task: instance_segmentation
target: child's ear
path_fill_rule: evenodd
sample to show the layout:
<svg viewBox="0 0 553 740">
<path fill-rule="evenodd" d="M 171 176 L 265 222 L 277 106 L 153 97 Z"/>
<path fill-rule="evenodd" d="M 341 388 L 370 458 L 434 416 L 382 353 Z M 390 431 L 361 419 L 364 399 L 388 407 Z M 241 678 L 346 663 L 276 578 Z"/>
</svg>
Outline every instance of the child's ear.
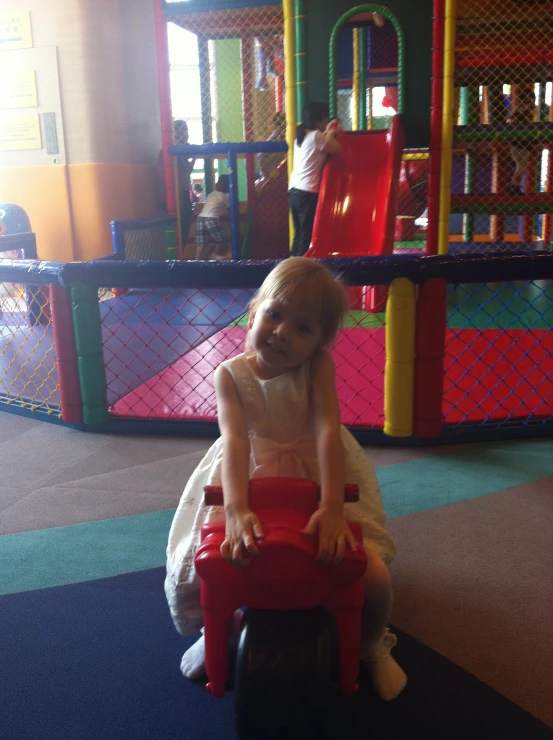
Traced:
<svg viewBox="0 0 553 740">
<path fill-rule="evenodd" d="M 255 313 L 254 311 L 250 311 L 248 321 L 248 330 L 250 330 L 252 328 L 255 317 Z"/>
</svg>

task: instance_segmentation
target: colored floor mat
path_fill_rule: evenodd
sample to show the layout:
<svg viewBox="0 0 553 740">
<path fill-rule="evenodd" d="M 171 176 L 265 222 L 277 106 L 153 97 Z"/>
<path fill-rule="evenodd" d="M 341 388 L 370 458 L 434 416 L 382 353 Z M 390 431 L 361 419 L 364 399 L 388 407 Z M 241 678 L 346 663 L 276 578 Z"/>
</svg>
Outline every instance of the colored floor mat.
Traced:
<svg viewBox="0 0 553 740">
<path fill-rule="evenodd" d="M 143 418 L 216 420 L 216 403 L 213 380 L 213 373 L 220 362 L 242 353 L 245 343 L 246 327 L 234 326 L 222 330 L 118 401 L 111 408 L 111 413 L 116 416 Z M 382 427 L 384 407 L 383 392 L 383 373 L 385 350 L 385 331 L 383 327 L 371 329 L 354 328 L 342 330 L 332 352 L 337 368 L 337 386 L 343 424 Z"/>
<path fill-rule="evenodd" d="M 107 389 L 108 403 L 112 404 L 219 331 L 233 322 L 244 313 L 253 293 L 247 289 L 206 289 L 202 290 L 186 289 L 158 289 L 132 292 L 100 302 L 103 347 Z"/>
</svg>

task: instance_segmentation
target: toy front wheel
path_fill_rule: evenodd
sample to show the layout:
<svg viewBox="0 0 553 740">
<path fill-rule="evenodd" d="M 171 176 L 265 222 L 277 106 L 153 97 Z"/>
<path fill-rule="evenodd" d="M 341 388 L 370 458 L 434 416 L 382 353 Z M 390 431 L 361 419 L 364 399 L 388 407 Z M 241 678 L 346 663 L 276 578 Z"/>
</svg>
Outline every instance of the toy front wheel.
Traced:
<svg viewBox="0 0 553 740">
<path fill-rule="evenodd" d="M 237 654 L 235 687 L 236 697 L 236 728 L 240 740 L 252 740 L 282 738 L 287 740 L 324 737 L 324 719 L 330 696 L 335 639 L 333 619 L 322 607 L 308 610 L 248 610 L 245 615 Z"/>
</svg>

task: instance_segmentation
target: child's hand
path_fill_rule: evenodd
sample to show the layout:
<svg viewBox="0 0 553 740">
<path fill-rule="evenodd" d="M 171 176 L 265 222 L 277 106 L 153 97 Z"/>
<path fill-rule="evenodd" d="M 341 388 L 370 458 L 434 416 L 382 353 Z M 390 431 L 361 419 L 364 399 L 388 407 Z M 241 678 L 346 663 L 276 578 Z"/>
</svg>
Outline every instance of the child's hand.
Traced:
<svg viewBox="0 0 553 740">
<path fill-rule="evenodd" d="M 238 567 L 247 567 L 251 562 L 251 556 L 259 556 L 259 551 L 254 540 L 263 538 L 264 534 L 259 520 L 255 513 L 248 508 L 238 509 L 226 506 L 226 536 L 221 546 L 220 551 L 223 559 Z"/>
<path fill-rule="evenodd" d="M 354 537 L 343 515 L 340 511 L 322 507 L 313 514 L 303 532 L 310 535 L 318 533 L 319 547 L 317 561 L 324 565 L 338 564 L 342 561 L 347 544 L 351 547 L 352 551 L 356 551 L 357 547 Z"/>
<path fill-rule="evenodd" d="M 335 118 L 328 123 L 324 133 L 327 135 L 331 135 L 335 136 L 343 132 L 343 128 L 340 119 Z"/>
</svg>

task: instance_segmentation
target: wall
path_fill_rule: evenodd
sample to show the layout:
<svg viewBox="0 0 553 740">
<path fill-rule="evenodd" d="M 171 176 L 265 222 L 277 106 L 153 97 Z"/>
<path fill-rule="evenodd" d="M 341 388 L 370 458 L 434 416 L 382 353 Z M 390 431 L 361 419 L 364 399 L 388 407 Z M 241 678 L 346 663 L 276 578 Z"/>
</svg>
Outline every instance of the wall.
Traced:
<svg viewBox="0 0 553 740">
<path fill-rule="evenodd" d="M 223 39 L 215 42 L 215 73 L 217 97 L 216 104 L 218 112 L 217 131 L 217 140 L 224 142 L 234 142 L 243 141 L 244 137 L 243 122 L 241 43 L 239 39 Z M 245 161 L 241 158 L 237 163 L 238 185 L 239 197 L 242 201 L 246 199 L 246 184 Z M 218 164 L 218 173 L 222 174 L 227 172 L 226 160 L 219 159 Z"/>
<path fill-rule="evenodd" d="M 384 4 L 396 14 L 404 30 L 406 39 L 406 91 L 404 125 L 406 133 L 406 147 L 426 147 L 429 143 L 429 130 L 431 74 L 432 28 L 432 0 L 388 0 Z M 313 100 L 329 100 L 329 43 L 332 30 L 335 24 L 343 14 L 360 3 L 346 0 L 305 0 L 306 17 L 307 65 L 307 98 Z"/>
<path fill-rule="evenodd" d="M 39 256 L 44 259 L 91 259 L 111 252 L 110 220 L 155 215 L 158 209 L 155 176 L 155 161 L 161 144 L 154 26 L 152 0 L 8 0 L 9 9 L 30 10 L 34 49 L 28 50 L 30 54 L 44 48 L 55 49 L 59 73 L 58 91 L 61 105 L 57 118 L 61 155 L 46 158 L 44 149 L 31 152 L 0 152 L 0 201 L 17 203 L 27 211 L 36 234 Z M 40 80 L 46 74 L 44 65 L 38 58 L 35 64 L 39 101 L 45 89 Z M 3 57 L 17 52 L 3 51 Z"/>
</svg>

